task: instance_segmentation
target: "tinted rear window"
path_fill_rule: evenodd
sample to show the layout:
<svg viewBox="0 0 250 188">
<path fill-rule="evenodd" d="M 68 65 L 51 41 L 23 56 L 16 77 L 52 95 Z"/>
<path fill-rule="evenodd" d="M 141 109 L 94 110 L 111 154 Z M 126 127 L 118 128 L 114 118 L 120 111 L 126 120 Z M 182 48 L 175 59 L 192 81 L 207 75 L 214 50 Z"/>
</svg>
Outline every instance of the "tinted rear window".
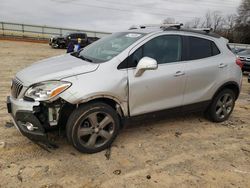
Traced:
<svg viewBox="0 0 250 188">
<path fill-rule="evenodd" d="M 205 58 L 211 56 L 211 54 L 212 54 L 210 41 L 205 39 L 194 37 L 189 37 L 189 60 L 192 60 Z"/>
<path fill-rule="evenodd" d="M 218 48 L 214 42 L 206 39 L 195 37 L 188 37 L 188 46 L 187 44 L 188 50 L 188 60 L 193 60 L 205 58 L 216 55 L 220 54 L 220 52 Z"/>
</svg>

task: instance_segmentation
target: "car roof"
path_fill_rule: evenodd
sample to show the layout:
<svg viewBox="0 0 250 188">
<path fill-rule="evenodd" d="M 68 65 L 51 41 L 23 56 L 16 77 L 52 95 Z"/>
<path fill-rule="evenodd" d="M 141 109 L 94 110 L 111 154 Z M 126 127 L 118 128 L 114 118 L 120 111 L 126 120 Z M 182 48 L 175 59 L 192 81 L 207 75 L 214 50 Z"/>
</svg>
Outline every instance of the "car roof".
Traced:
<svg viewBox="0 0 250 188">
<path fill-rule="evenodd" d="M 66 35 L 75 34 L 85 34 L 86 36 L 86 33 L 82 32 L 70 32 L 66 33 Z"/>
<path fill-rule="evenodd" d="M 185 29 L 181 28 L 179 29 L 171 27 L 162 29 L 164 28 L 150 27 L 148 27 L 143 28 L 133 28 L 128 30 L 132 32 L 145 33 L 143 34 L 157 33 L 167 31 L 175 31 L 176 33 L 181 32 L 186 32 L 195 34 L 199 34 L 208 36 L 216 38 L 221 38 L 221 36 L 215 33 L 210 31 L 210 32 L 205 31 L 201 30 L 189 29 Z"/>
</svg>

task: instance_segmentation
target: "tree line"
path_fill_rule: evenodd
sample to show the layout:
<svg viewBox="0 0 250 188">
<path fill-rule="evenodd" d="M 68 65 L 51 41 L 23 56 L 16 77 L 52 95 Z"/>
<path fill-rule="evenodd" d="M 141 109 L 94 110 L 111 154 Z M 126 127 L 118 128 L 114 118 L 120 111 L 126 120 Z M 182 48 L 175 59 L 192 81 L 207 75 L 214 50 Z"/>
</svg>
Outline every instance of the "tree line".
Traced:
<svg viewBox="0 0 250 188">
<path fill-rule="evenodd" d="M 250 44 L 250 0 L 242 0 L 242 1 L 239 7 L 238 6 L 237 14 L 233 14 L 225 15 L 218 11 L 207 11 L 205 15 L 203 17 L 199 17 L 195 18 L 190 21 L 189 21 L 184 24 L 185 28 L 212 28 L 214 32 L 218 33 L 219 34 L 228 39 L 231 41 L 229 42 Z M 175 23 L 175 20 L 172 18 L 168 18 L 163 21 L 163 23 Z"/>
</svg>

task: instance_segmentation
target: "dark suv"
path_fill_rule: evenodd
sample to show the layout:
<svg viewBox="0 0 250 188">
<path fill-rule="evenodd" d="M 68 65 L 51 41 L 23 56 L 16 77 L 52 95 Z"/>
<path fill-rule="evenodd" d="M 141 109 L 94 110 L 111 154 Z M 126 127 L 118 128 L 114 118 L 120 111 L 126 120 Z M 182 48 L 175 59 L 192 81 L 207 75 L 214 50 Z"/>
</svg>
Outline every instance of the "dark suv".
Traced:
<svg viewBox="0 0 250 188">
<path fill-rule="evenodd" d="M 77 44 L 78 38 L 82 39 L 81 40 L 81 47 L 85 47 L 86 46 L 90 43 L 88 39 L 86 34 L 84 33 L 67 33 L 67 34 L 61 37 L 60 36 L 58 37 L 52 37 L 49 42 L 49 45 L 54 48 L 67 48 L 68 45 L 70 41 L 71 41 L 76 44 Z"/>
<path fill-rule="evenodd" d="M 243 63 L 242 71 L 244 71 L 242 72 L 246 71 L 250 72 L 250 49 L 246 49 L 242 51 L 237 54 L 237 55 Z"/>
</svg>

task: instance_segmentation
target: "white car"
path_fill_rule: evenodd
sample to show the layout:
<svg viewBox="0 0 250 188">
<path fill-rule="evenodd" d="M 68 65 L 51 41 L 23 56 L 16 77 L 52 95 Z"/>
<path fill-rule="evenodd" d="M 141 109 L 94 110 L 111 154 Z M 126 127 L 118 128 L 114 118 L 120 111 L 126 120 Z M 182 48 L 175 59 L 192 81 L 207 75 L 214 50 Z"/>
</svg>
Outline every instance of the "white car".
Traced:
<svg viewBox="0 0 250 188">
<path fill-rule="evenodd" d="M 228 40 L 207 30 L 185 30 L 176 25 L 164 25 L 160 27 L 143 27 L 116 33 L 101 39 L 78 52 L 59 56 L 40 61 L 18 72 L 13 80 L 11 90 L 12 94 L 7 99 L 8 110 L 16 126 L 21 132 L 25 136 L 36 142 L 48 142 L 47 133 L 52 129 L 66 129 L 67 138 L 74 147 L 81 152 L 94 153 L 109 147 L 117 135 L 122 125 L 123 120 L 137 116 L 161 112 L 167 113 L 176 110 L 184 111 L 189 110 L 204 110 L 212 121 L 219 122 L 227 120 L 233 110 L 235 102 L 239 95 L 242 79 L 241 63 L 229 49 L 227 45 Z"/>
</svg>

